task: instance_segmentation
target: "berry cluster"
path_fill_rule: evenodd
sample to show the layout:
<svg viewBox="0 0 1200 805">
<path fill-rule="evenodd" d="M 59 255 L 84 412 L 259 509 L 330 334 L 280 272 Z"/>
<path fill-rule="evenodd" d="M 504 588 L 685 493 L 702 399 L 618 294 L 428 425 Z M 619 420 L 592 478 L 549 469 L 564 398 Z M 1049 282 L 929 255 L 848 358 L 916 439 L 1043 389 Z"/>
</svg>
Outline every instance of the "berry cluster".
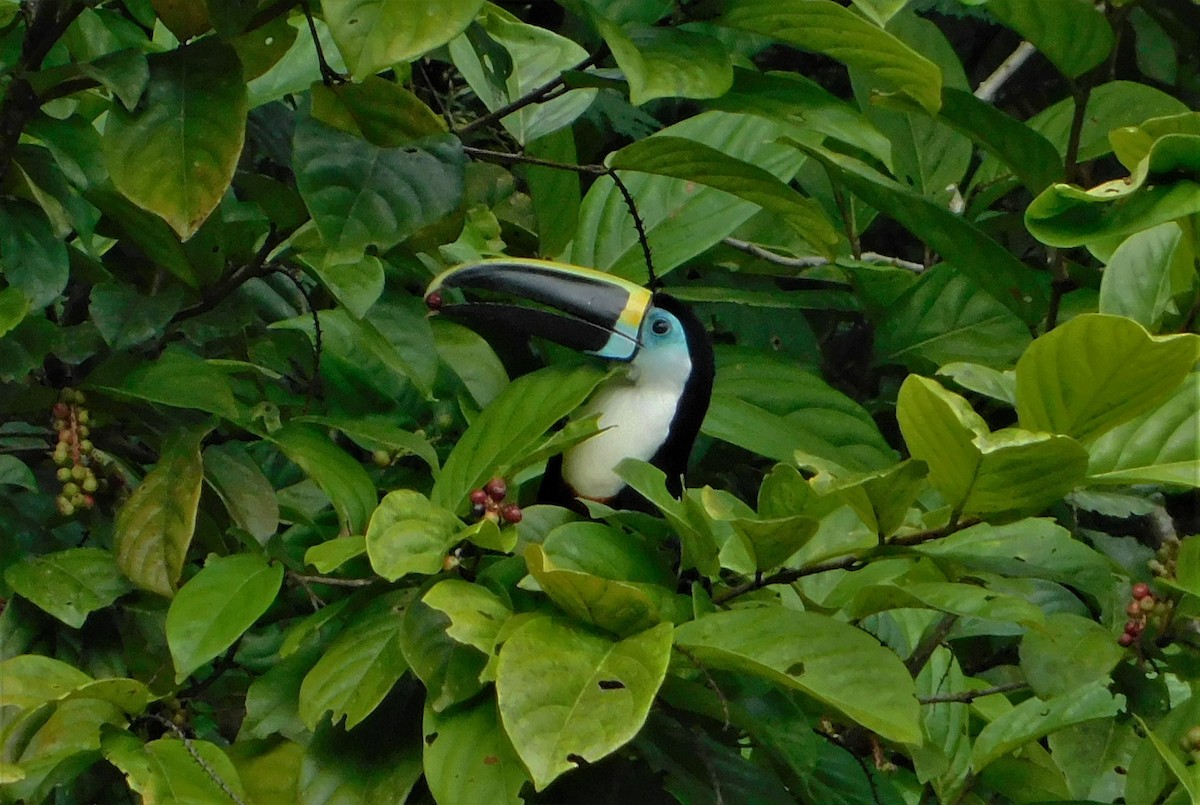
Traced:
<svg viewBox="0 0 1200 805">
<path fill-rule="evenodd" d="M 1148 562 L 1148 567 L 1155 576 L 1160 578 L 1175 579 L 1177 570 L 1177 563 L 1180 541 L 1176 538 L 1167 538 L 1157 552 L 1155 558 Z"/>
<path fill-rule="evenodd" d="M 477 518 L 485 518 L 497 523 L 501 521 L 512 524 L 519 523 L 523 517 L 522 509 L 515 504 L 503 504 L 507 494 L 507 484 L 503 478 L 495 477 L 481 488 L 473 490 L 470 494 L 470 498 L 472 505 L 472 515 Z"/>
<path fill-rule="evenodd" d="M 99 481 L 92 468 L 92 458 L 93 446 L 90 440 L 89 412 L 84 406 L 86 399 L 82 392 L 65 388 L 60 394 L 60 399 L 53 407 L 53 425 L 58 434 L 58 440 L 53 452 L 53 460 L 58 469 L 55 476 L 62 484 L 61 492 L 56 498 L 55 503 L 62 516 L 70 516 L 80 509 L 90 509 L 96 504 L 93 496 L 99 487 Z"/>
<path fill-rule="evenodd" d="M 1200 725 L 1193 725 L 1180 739 L 1180 745 L 1191 757 L 1195 761 L 1200 762 Z"/>
<path fill-rule="evenodd" d="M 1131 598 L 1126 608 L 1126 612 L 1129 618 L 1124 627 L 1124 631 L 1117 640 L 1122 647 L 1130 647 L 1142 634 L 1150 616 L 1161 606 L 1146 583 L 1140 582 L 1133 585 L 1131 589 Z"/>
</svg>

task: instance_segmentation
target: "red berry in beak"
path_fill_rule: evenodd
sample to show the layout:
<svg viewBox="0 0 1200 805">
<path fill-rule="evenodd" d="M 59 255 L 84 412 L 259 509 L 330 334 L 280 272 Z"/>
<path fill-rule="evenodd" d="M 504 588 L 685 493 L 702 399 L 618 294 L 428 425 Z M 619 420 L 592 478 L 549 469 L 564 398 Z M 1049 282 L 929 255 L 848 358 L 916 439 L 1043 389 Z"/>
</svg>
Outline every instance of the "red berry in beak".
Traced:
<svg viewBox="0 0 1200 805">
<path fill-rule="evenodd" d="M 441 309 L 443 302 L 443 298 L 440 292 L 434 291 L 424 298 L 428 308 L 432 311 L 437 311 Z"/>
</svg>

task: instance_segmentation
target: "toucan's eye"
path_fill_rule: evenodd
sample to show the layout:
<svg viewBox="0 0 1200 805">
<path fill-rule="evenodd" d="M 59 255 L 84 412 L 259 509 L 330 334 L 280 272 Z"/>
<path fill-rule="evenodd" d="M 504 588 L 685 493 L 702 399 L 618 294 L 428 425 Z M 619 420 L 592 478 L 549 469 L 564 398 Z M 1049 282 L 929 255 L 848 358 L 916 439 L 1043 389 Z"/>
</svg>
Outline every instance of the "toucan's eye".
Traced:
<svg viewBox="0 0 1200 805">
<path fill-rule="evenodd" d="M 665 335 L 670 332 L 671 327 L 669 322 L 664 319 L 659 319 L 654 321 L 651 326 L 652 332 L 658 335 Z"/>
</svg>

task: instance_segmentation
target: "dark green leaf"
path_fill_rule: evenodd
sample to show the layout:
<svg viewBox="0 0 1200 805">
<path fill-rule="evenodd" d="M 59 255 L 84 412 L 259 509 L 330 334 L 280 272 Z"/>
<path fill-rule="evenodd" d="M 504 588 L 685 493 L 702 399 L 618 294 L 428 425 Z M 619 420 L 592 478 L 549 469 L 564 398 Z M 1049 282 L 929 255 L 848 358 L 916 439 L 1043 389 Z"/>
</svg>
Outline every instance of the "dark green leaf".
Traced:
<svg viewBox="0 0 1200 805">
<path fill-rule="evenodd" d="M 95 548 L 78 548 L 36 556 L 29 556 L 5 569 L 4 578 L 12 590 L 70 626 L 77 629 L 83 626 L 89 613 L 108 606 L 131 589 L 110 552 Z"/>
<path fill-rule="evenodd" d="M 0 268 L 9 285 L 22 293 L 31 309 L 43 308 L 59 296 L 66 286 L 69 271 L 67 249 L 55 235 L 43 213 L 32 204 L 20 200 L 6 199 L 0 205 Z"/>
</svg>

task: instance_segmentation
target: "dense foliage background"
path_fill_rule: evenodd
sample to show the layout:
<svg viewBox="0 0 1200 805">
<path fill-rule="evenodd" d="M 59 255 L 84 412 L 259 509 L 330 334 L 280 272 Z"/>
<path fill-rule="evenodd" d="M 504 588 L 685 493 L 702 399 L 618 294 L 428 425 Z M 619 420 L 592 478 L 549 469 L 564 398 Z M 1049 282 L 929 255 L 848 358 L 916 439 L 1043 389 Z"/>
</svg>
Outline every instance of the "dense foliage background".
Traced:
<svg viewBox="0 0 1200 805">
<path fill-rule="evenodd" d="M 1192 495 L 1200 472 L 1196 317 L 1200 158 L 1200 6 L 1186 0 L 862 0 L 562 1 L 496 5 L 478 0 L 281 0 L 0 0 L 0 598 L 0 801 L 79 803 L 650 803 L 1189 802 L 1200 798 L 1200 540 Z M 592 519 L 533 502 L 544 459 L 595 430 L 588 421 L 554 432 L 605 373 L 542 344 L 543 369 L 529 351 L 427 315 L 421 291 L 441 268 L 491 255 L 544 256 L 648 281 L 646 247 L 666 290 L 695 306 L 717 343 L 717 383 L 683 500 L 671 499 L 657 470 L 631 462 L 622 471 L 663 517 L 592 507 Z M 471 517 L 468 494 L 499 475 L 521 522 Z"/>
</svg>

